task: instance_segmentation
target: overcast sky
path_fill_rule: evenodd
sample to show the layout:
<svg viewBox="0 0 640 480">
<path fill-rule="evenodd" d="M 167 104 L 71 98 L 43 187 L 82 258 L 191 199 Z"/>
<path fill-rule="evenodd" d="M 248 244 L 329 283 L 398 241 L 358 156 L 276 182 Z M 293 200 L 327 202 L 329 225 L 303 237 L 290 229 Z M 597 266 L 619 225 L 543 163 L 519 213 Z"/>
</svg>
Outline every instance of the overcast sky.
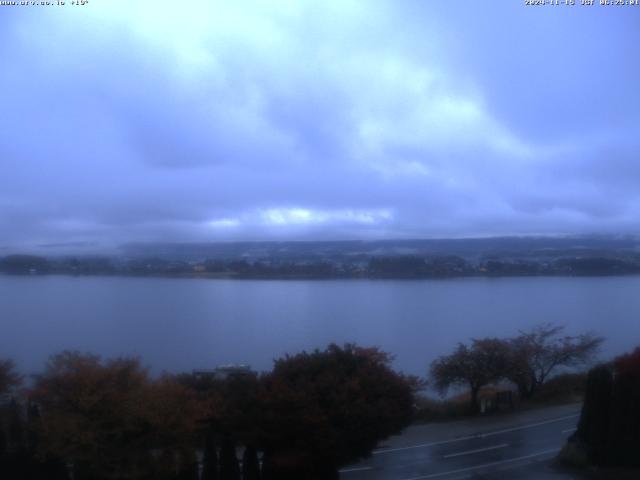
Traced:
<svg viewBox="0 0 640 480">
<path fill-rule="evenodd" d="M 52 244 L 107 245 L 131 241 L 216 241 L 220 240 L 404 238 L 606 232 L 640 233 L 640 7 L 523 6 L 524 1 L 280 1 L 262 2 L 226 1 L 92 0 L 85 7 L 0 7 L 0 249 Z"/>
</svg>

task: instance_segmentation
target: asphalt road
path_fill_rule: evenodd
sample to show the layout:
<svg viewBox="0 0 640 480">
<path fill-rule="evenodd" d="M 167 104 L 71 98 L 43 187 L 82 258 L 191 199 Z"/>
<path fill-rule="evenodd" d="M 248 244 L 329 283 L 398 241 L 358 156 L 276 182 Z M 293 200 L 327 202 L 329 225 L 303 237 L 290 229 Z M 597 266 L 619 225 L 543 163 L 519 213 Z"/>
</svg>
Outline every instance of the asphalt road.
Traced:
<svg viewBox="0 0 640 480">
<path fill-rule="evenodd" d="M 580 405 L 571 405 L 515 414 L 484 418 L 460 422 L 441 423 L 410 427 L 401 435 L 394 437 L 375 451 L 369 459 L 342 469 L 339 476 L 343 480 L 421 480 L 436 479 L 440 480 L 477 479 L 570 479 L 575 477 L 571 474 L 555 470 L 550 461 L 565 443 L 568 437 L 575 429 L 579 416 Z"/>
</svg>

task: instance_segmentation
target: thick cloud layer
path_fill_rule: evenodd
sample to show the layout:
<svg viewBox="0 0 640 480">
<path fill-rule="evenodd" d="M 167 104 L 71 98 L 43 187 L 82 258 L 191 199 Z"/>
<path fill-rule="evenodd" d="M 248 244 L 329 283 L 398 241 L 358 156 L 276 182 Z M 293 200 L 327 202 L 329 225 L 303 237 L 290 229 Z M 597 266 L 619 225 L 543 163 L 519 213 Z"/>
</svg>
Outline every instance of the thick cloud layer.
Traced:
<svg viewBox="0 0 640 480">
<path fill-rule="evenodd" d="M 94 0 L 84 7 L 0 7 L 0 172 L 0 249 L 55 244 L 106 246 L 135 240 L 336 239 L 605 232 L 637 233 L 640 210 L 640 61 L 636 51 L 640 41 L 640 7 L 526 7 L 520 2 L 451 2 L 393 1 L 263 2 L 198 0 L 179 2 Z"/>
</svg>

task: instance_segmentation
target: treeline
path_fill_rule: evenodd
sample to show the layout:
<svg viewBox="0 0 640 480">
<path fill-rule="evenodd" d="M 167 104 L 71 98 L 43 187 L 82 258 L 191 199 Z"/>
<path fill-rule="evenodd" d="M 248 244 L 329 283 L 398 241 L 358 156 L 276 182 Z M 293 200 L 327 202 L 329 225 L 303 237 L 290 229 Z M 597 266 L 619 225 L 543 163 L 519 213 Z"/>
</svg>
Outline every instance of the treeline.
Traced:
<svg viewBox="0 0 640 480">
<path fill-rule="evenodd" d="M 473 263 L 456 256 L 423 257 L 413 256 L 379 256 L 359 258 L 352 260 L 318 260 L 278 261 L 265 259 L 250 261 L 243 259 L 188 261 L 174 261 L 158 258 L 139 258 L 127 260 L 103 257 L 75 257 L 51 259 L 29 255 L 11 255 L 0 259 L 0 272 L 16 274 L 45 274 L 49 273 L 79 275 L 178 276 L 222 278 L 316 279 L 333 278 L 394 278 L 403 279 L 478 276 L 548 276 L 559 275 L 590 276 L 640 274 L 640 261 L 634 258 L 582 257 L 570 257 L 547 261 L 508 259 L 486 259 Z"/>
<path fill-rule="evenodd" d="M 479 395 L 483 387 L 502 382 L 507 382 L 516 386 L 521 399 L 532 399 L 542 387 L 559 369 L 583 365 L 592 360 L 603 340 L 602 338 L 590 333 L 573 336 L 565 335 L 563 327 L 546 324 L 542 324 L 511 338 L 489 338 L 473 339 L 470 344 L 460 343 L 453 353 L 438 358 L 431 363 L 430 376 L 435 387 L 443 393 L 452 385 L 459 385 L 468 388 L 470 395 L 470 409 L 473 413 L 480 411 Z"/>
<path fill-rule="evenodd" d="M 30 388 L 20 389 L 22 380 L 9 360 L 0 362 L 0 398 L 5 398 L 0 413 L 0 477 L 12 479 L 66 479 L 82 480 L 121 479 L 188 480 L 323 479 L 338 478 L 338 468 L 368 455 L 380 440 L 398 432 L 408 424 L 412 417 L 417 380 L 394 372 L 390 367 L 390 356 L 380 350 L 347 344 L 285 357 L 275 361 L 272 371 L 260 375 L 251 372 L 220 378 L 215 376 L 190 374 L 151 376 L 138 359 L 126 358 L 103 360 L 93 355 L 67 351 L 51 357 L 42 373 L 36 376 Z"/>
</svg>

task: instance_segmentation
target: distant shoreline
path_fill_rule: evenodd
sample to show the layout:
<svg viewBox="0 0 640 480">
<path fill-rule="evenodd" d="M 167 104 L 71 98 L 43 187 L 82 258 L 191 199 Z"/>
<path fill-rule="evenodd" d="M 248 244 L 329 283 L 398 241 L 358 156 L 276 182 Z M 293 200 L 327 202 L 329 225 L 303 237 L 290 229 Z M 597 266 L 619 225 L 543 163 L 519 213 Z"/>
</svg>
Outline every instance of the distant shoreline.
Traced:
<svg viewBox="0 0 640 480">
<path fill-rule="evenodd" d="M 500 240 L 493 239 L 488 245 L 479 245 L 477 241 L 455 246 L 446 242 L 437 249 L 422 242 L 404 243 L 376 243 L 371 245 L 330 243 L 288 244 L 226 245 L 193 245 L 138 248 L 115 256 L 45 256 L 17 254 L 0 257 L 0 272 L 31 275 L 60 274 L 79 276 L 110 275 L 138 277 L 277 280 L 386 279 L 404 280 L 482 277 L 487 278 L 520 277 L 589 277 L 640 275 L 640 245 L 618 244 L 612 241 L 608 248 L 598 243 L 584 241 L 585 245 L 569 244 L 567 239 L 550 244 L 548 240 Z"/>
<path fill-rule="evenodd" d="M 605 274 L 518 274 L 490 275 L 484 274 L 436 276 L 308 276 L 301 275 L 259 276 L 240 275 L 231 273 L 181 274 L 162 274 L 158 273 L 148 274 L 137 274 L 117 272 L 113 273 L 84 273 L 78 274 L 63 272 L 39 273 L 35 274 L 0 272 L 0 276 L 24 278 L 60 277 L 83 278 L 124 278 L 177 279 L 224 280 L 244 281 L 248 280 L 273 281 L 330 281 L 339 280 L 362 281 L 386 281 L 390 280 L 405 281 L 441 281 L 463 279 L 496 279 L 519 278 L 603 278 L 640 276 L 640 272 Z"/>
</svg>

